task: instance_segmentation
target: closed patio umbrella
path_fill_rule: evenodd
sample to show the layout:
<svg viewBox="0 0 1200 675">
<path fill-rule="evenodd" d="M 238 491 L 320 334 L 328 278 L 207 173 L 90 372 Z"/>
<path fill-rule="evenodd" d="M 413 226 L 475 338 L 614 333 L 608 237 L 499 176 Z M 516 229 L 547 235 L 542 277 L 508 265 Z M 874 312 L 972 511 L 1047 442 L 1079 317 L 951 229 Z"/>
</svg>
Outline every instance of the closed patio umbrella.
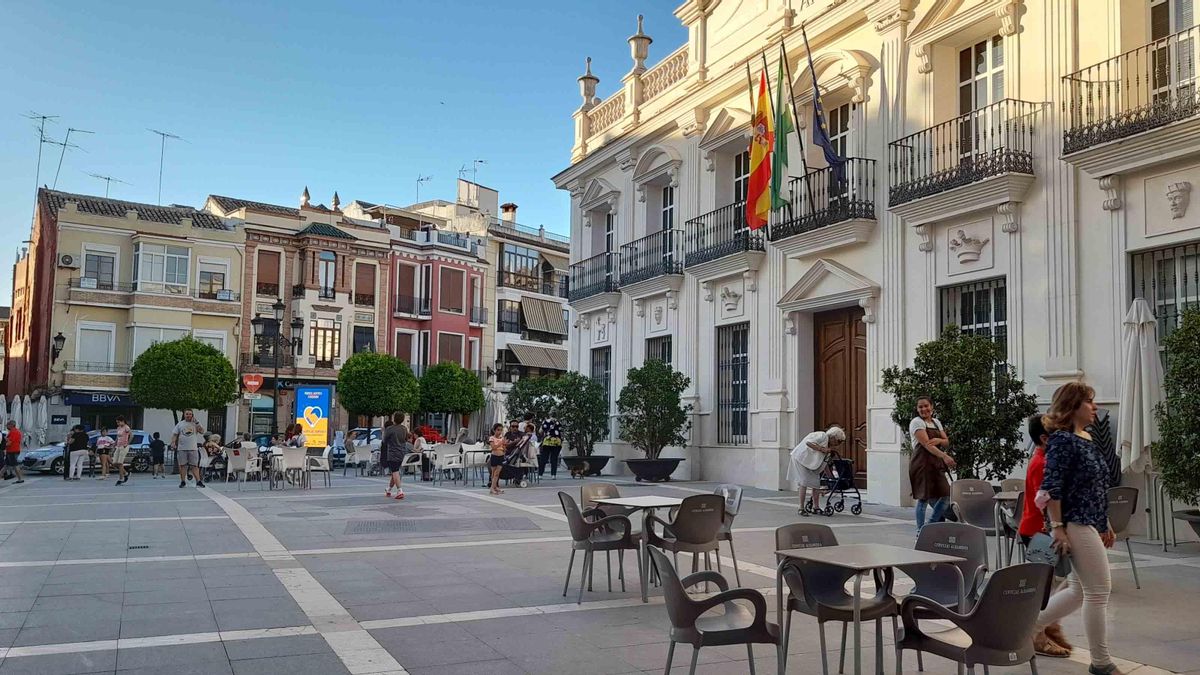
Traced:
<svg viewBox="0 0 1200 675">
<path fill-rule="evenodd" d="M 9 420 L 13 422 L 17 428 L 22 428 L 22 408 L 20 396 L 15 396 L 11 403 L 11 407 L 9 416 Z"/>
<path fill-rule="evenodd" d="M 45 445 L 46 438 L 48 431 L 49 422 L 48 405 L 48 398 L 43 395 L 35 406 L 36 413 L 35 438 L 39 447 Z"/>
<path fill-rule="evenodd" d="M 1118 441 L 1122 472 L 1142 472 L 1150 459 L 1150 445 L 1159 439 L 1159 432 L 1153 409 L 1163 398 L 1163 371 L 1157 344 L 1157 322 L 1152 310 L 1144 298 L 1135 298 L 1124 319 L 1122 347 L 1122 386 L 1119 400 Z"/>
<path fill-rule="evenodd" d="M 23 444 L 29 446 L 30 437 L 35 427 L 34 409 L 31 398 L 27 395 L 22 398 L 21 407 L 22 423 L 19 425 L 23 435 Z"/>
<path fill-rule="evenodd" d="M 8 416 L 7 401 L 5 395 L 0 394 L 0 428 L 3 428 L 7 424 Z"/>
</svg>

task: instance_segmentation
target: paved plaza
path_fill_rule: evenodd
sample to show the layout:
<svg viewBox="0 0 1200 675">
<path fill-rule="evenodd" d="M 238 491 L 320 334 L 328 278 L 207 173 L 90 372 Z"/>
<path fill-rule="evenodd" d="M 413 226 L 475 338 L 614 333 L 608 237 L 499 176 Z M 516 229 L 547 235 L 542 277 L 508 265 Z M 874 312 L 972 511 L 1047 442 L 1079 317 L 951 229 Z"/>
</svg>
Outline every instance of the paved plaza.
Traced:
<svg viewBox="0 0 1200 675">
<path fill-rule="evenodd" d="M 140 474 L 121 488 L 109 481 L 39 478 L 0 487 L 0 675 L 91 673 L 206 675 L 379 673 L 448 674 L 572 673 L 606 675 L 663 672 L 668 623 L 660 589 L 652 589 L 648 605 L 640 601 L 635 562 L 627 558 L 627 592 L 607 592 L 603 561 L 597 556 L 595 586 L 580 605 L 561 595 L 570 542 L 556 493 L 562 489 L 578 497 L 579 481 L 563 478 L 494 497 L 478 486 L 409 484 L 407 500 L 384 500 L 384 479 L 334 475 L 332 487 L 270 491 L 219 483 L 200 490 Z M 1143 588 L 1136 591 L 1124 550 L 1114 550 L 1110 645 L 1127 673 L 1200 672 L 1200 547 L 1192 544 L 1167 553 L 1150 544 L 1134 544 Z M 774 592 L 773 529 L 798 520 L 791 496 L 749 488 L 734 530 L 743 585 Z M 877 542 L 911 546 L 914 539 L 908 511 L 869 506 L 861 517 L 842 513 L 828 520 L 842 543 Z M 787 672 L 820 673 L 820 658 L 815 621 L 796 616 Z M 711 647 L 700 652 L 698 674 L 747 673 L 746 649 Z M 1079 615 L 1065 623 L 1078 648 L 1072 660 L 1038 659 L 1041 674 L 1087 672 Z M 711 483 L 621 484 L 622 493 L 682 496 L 713 490 Z M 775 673 L 775 651 L 762 645 L 755 650 L 757 673 Z M 925 656 L 926 673 L 955 673 L 948 661 Z M 872 630 L 864 628 L 864 672 L 873 661 Z M 827 627 L 833 671 L 837 663 L 838 627 Z M 675 672 L 687 672 L 691 649 L 677 648 Z M 894 672 L 893 651 L 885 651 L 886 672 Z M 722 548 L 724 571 L 730 576 L 728 548 Z M 912 652 L 905 658 L 907 672 L 916 672 Z M 1030 672 L 1024 667 L 991 672 Z"/>
</svg>

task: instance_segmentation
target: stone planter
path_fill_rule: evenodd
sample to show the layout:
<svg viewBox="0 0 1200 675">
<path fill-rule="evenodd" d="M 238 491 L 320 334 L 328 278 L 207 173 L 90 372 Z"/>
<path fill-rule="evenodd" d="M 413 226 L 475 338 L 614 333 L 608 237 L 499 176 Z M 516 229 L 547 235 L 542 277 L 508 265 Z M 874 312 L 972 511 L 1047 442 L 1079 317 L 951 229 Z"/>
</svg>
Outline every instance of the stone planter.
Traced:
<svg viewBox="0 0 1200 675">
<path fill-rule="evenodd" d="M 1200 537 L 1200 509 L 1189 509 L 1185 510 L 1174 511 L 1172 515 L 1176 519 L 1185 521 L 1191 527 L 1198 537 Z"/>
<path fill-rule="evenodd" d="M 591 455 L 586 457 L 572 456 L 561 456 L 560 459 L 569 472 L 574 476 L 599 476 L 607 464 L 611 460 L 611 456 L 605 455 Z"/>
<path fill-rule="evenodd" d="M 672 473 L 677 469 L 680 462 L 684 461 L 684 458 L 660 458 L 658 459 L 637 459 L 625 460 L 626 465 L 635 476 L 637 481 L 658 482 L 669 481 Z"/>
</svg>

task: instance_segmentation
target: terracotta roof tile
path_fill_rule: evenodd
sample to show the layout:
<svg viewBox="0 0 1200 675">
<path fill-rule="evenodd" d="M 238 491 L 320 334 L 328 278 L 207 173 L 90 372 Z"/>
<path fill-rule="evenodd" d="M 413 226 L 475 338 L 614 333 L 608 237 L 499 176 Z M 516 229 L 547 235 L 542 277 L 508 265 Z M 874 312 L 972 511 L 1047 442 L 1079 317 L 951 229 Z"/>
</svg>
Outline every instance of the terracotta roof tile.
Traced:
<svg viewBox="0 0 1200 675">
<path fill-rule="evenodd" d="M 39 198 L 43 204 L 57 215 L 58 211 L 66 206 L 68 201 L 75 201 L 79 212 L 124 219 L 128 210 L 136 211 L 140 220 L 178 225 L 185 219 L 190 219 L 193 227 L 226 231 L 234 228 L 218 216 L 189 207 L 152 205 L 100 197 L 62 192 L 42 188 L 39 192 Z"/>
</svg>

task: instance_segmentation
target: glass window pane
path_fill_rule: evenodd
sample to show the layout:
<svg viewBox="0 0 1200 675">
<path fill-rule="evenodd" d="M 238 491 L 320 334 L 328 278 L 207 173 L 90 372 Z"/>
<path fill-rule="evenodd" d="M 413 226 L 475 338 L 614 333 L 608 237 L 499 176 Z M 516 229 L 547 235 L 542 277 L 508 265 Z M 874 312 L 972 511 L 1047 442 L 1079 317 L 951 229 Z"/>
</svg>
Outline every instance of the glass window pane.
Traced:
<svg viewBox="0 0 1200 675">
<path fill-rule="evenodd" d="M 992 53 L 992 68 L 996 68 L 1002 66 L 1004 62 L 1003 38 L 998 35 L 993 37 L 991 41 Z"/>
</svg>

